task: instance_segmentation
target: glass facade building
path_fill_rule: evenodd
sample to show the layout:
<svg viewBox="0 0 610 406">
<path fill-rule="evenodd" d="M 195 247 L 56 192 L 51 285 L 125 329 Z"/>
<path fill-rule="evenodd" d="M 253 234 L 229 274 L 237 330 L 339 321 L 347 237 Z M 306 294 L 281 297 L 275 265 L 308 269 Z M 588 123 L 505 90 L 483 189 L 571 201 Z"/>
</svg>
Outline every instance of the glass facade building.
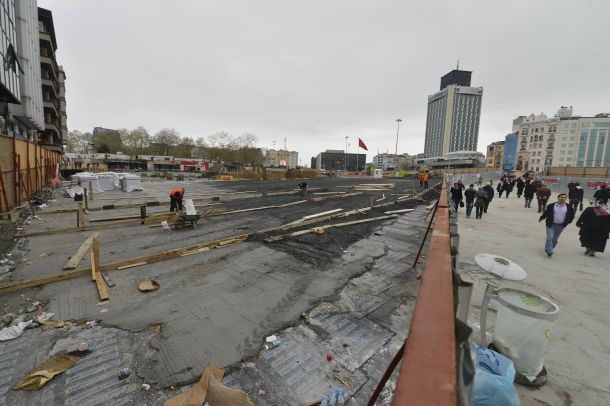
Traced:
<svg viewBox="0 0 610 406">
<path fill-rule="evenodd" d="M 0 70 L 0 101 L 11 103 L 19 104 L 21 96 L 19 79 L 20 77 L 20 68 L 17 56 L 17 39 L 15 15 L 15 0 L 0 0 L 0 55 L 4 66 Z"/>
<path fill-rule="evenodd" d="M 504 148 L 503 165 L 502 167 L 504 171 L 511 171 L 516 169 L 517 155 L 518 146 L 519 140 L 519 134 L 515 132 L 516 133 L 511 133 L 505 136 Z"/>
<path fill-rule="evenodd" d="M 591 167 L 610 167 L 610 116 L 606 114 L 601 114 L 594 117 L 573 117 L 565 119 L 561 119 L 555 145 L 554 158 L 554 166 L 560 166 Z"/>
</svg>

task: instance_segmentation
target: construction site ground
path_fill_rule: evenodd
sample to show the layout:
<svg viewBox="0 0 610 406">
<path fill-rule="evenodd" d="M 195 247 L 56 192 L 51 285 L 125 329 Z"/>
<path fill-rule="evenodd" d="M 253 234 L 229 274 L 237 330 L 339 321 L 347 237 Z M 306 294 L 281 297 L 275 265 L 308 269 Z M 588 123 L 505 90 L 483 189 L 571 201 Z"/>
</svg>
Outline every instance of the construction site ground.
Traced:
<svg viewBox="0 0 610 406">
<path fill-rule="evenodd" d="M 168 191 L 177 186 L 186 188 L 186 198 L 193 197 L 198 210 L 216 209 L 223 212 L 295 204 L 201 218 L 197 227 L 166 231 L 157 224 L 141 224 L 137 221 L 93 230 L 16 237 L 10 249 L 5 235 L 1 257 L 16 261 L 16 270 L 0 276 L 0 286 L 62 273 L 65 262 L 94 231 L 99 233 L 101 264 L 250 233 L 246 241 L 193 254 L 107 273 L 109 300 L 102 303 L 90 275 L 0 294 L 1 314 L 21 315 L 35 300 L 44 305 L 39 311 L 54 312 L 54 320 L 100 321 L 91 328 L 30 329 L 15 339 L 0 343 L 0 404 L 21 405 L 54 404 L 77 405 L 162 404 L 164 400 L 193 386 L 209 363 L 226 368 L 223 384 L 244 390 L 256 405 L 304 405 L 334 390 L 345 390 L 350 405 L 365 405 L 386 367 L 406 337 L 419 284 L 412 264 L 425 231 L 428 206 L 438 198 L 438 191 L 431 189 L 420 197 L 406 198 L 422 192 L 416 179 L 330 178 L 307 179 L 310 191 L 306 198 L 298 194 L 297 181 L 175 181 L 148 179 L 142 182 L 144 191 L 125 193 L 117 190 L 94 195 L 89 207 L 169 200 Z M 74 350 L 84 341 L 92 352 L 39 391 L 16 391 L 11 388 L 37 366 L 56 353 Z M 22 234 L 76 227 L 76 212 L 43 214 L 47 211 L 76 207 L 76 203 L 58 190 L 46 208 L 18 228 Z M 293 222 L 306 216 L 337 209 L 348 211 L 387 203 L 385 206 L 284 231 L 255 232 Z M 310 228 L 383 216 L 386 211 L 414 208 L 393 218 L 328 229 L 321 235 L 312 233 L 268 241 L 272 237 Z M 139 215 L 137 208 L 89 211 L 85 225 L 104 224 L 93 219 Z M 394 183 L 394 189 L 357 192 L 351 187 L 364 183 Z M 137 287 L 143 279 L 153 279 L 161 285 L 157 291 L 142 294 Z M 274 333 L 281 342 L 277 349 L 263 350 L 264 338 Z M 392 391 L 391 379 L 377 404 L 388 404 Z M 148 215 L 170 211 L 167 205 L 146 208 Z M 126 380 L 118 380 L 119 370 L 132 367 L 132 373 Z M 91 266 L 87 254 L 78 269 Z M 142 384 L 150 384 L 150 390 L 142 390 Z M 308 314 L 308 324 L 299 316 Z"/>
</svg>

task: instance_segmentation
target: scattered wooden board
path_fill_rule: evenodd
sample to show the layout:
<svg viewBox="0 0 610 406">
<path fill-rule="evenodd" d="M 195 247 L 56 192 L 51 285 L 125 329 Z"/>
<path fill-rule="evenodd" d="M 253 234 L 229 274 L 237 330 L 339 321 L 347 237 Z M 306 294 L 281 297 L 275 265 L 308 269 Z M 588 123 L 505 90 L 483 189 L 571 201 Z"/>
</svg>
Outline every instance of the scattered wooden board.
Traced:
<svg viewBox="0 0 610 406">
<path fill-rule="evenodd" d="M 217 240 L 174 249 L 173 250 L 163 251 L 148 255 L 99 265 L 99 270 L 95 268 L 97 280 L 97 273 L 106 271 L 117 270 L 118 268 L 127 269 L 126 265 L 130 265 L 143 262 L 152 263 L 180 257 L 181 253 L 193 251 L 206 247 L 210 249 L 233 245 L 245 241 L 250 234 L 244 234 L 220 240 Z M 31 287 L 39 286 L 54 282 L 71 279 L 82 276 L 91 275 L 92 267 L 80 270 L 64 272 L 60 274 L 52 275 L 44 278 L 25 280 L 9 285 L 0 287 L 0 294 L 7 293 Z M 202 250 L 201 252 L 208 250 Z"/>
<path fill-rule="evenodd" d="M 397 210 L 387 211 L 383 212 L 386 214 L 397 214 L 411 212 L 415 210 L 416 209 L 401 209 Z"/>
<path fill-rule="evenodd" d="M 96 238 L 98 238 L 100 233 L 94 233 L 88 237 L 76 251 L 68 260 L 65 264 L 63 268 L 65 270 L 71 270 L 76 269 L 84 257 L 90 249 L 92 245 L 94 236 Z"/>
<path fill-rule="evenodd" d="M 140 262 L 123 266 L 118 267 L 115 269 L 120 270 L 126 269 L 143 265 L 147 264 L 147 262 L 143 261 L 144 262 Z"/>
</svg>

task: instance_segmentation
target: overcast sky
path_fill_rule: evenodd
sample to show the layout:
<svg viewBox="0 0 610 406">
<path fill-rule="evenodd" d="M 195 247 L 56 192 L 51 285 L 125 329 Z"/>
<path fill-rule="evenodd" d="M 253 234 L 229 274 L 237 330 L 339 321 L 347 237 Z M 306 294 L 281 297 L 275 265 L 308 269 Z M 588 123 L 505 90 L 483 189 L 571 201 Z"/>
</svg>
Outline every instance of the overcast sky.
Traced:
<svg viewBox="0 0 610 406">
<path fill-rule="evenodd" d="M 66 70 L 68 129 L 91 132 L 94 126 L 113 128 L 145 126 L 152 135 L 163 127 L 175 127 L 181 135 L 196 138 L 222 130 L 237 135 L 247 132 L 256 134 L 260 146 L 273 147 L 273 141 L 299 152 L 300 163 L 308 165 L 312 156 L 326 149 L 345 149 L 345 135 L 349 135 L 353 152 L 359 136 L 369 145 L 368 162 L 377 151 L 395 151 L 396 118 L 401 117 L 398 151 L 413 154 L 423 152 L 428 95 L 438 91 L 441 76 L 455 67 L 458 58 L 462 69 L 473 71 L 472 85 L 484 87 L 483 103 L 478 150 L 484 152 L 488 143 L 504 138 L 515 115 L 543 112 L 552 116 L 560 105 L 571 105 L 580 116 L 610 111 L 610 0 L 437 1 L 337 0 L 290 1 L 232 0 L 107 0 L 101 1 L 39 0 L 39 6 L 52 10 L 58 44 L 58 60 Z"/>
</svg>

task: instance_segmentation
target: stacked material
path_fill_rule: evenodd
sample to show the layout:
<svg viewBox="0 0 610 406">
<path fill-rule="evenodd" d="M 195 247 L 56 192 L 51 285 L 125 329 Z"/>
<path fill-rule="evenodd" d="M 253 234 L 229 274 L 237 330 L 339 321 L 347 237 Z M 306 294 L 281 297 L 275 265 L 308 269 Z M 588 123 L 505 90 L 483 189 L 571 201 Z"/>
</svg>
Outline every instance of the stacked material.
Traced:
<svg viewBox="0 0 610 406">
<path fill-rule="evenodd" d="M 365 184 L 359 184 L 352 186 L 356 190 L 367 191 L 388 190 L 393 189 L 395 188 L 395 184 L 391 183 L 386 184 L 376 183 L 369 183 Z"/>
<path fill-rule="evenodd" d="M 101 193 L 104 191 L 101 186 L 97 174 L 86 172 L 83 172 L 71 175 L 71 182 L 73 186 L 80 186 L 84 188 L 89 188 L 90 182 L 92 190 L 89 192 L 96 193 Z"/>
<path fill-rule="evenodd" d="M 132 174 L 121 174 L 120 181 L 120 185 L 121 189 L 125 192 L 140 191 L 142 190 L 141 180 L 140 176 Z"/>
<path fill-rule="evenodd" d="M 88 189 L 91 182 L 92 193 L 100 193 L 117 189 L 121 189 L 126 192 L 137 190 L 142 190 L 140 176 L 135 174 L 125 173 L 106 172 L 98 173 L 81 172 L 71 176 L 71 181 L 72 185 L 80 186 Z"/>
</svg>

